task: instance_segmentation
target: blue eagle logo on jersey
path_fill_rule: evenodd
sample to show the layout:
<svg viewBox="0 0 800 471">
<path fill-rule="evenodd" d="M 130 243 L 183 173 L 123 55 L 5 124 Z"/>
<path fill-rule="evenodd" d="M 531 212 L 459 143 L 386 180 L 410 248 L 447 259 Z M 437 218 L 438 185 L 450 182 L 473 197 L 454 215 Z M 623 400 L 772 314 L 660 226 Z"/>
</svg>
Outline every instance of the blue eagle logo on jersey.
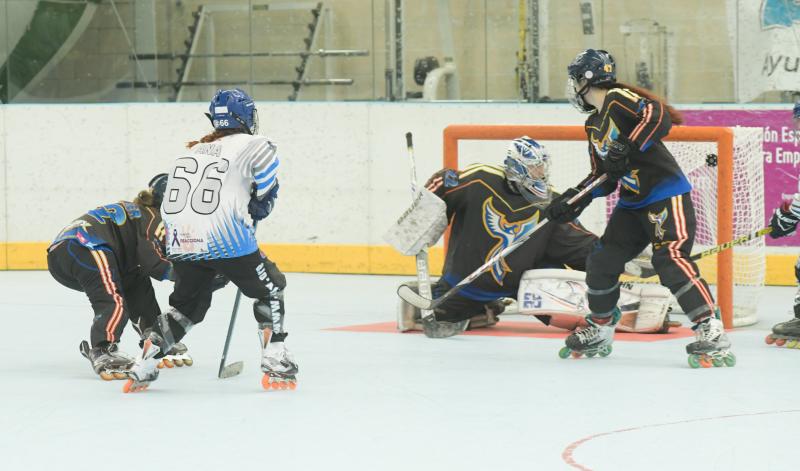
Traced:
<svg viewBox="0 0 800 471">
<path fill-rule="evenodd" d="M 485 259 L 487 261 L 499 252 L 520 238 L 528 234 L 535 228 L 538 223 L 538 210 L 532 217 L 516 222 L 509 222 L 504 214 L 500 213 L 493 205 L 491 196 L 483 202 L 483 219 L 484 227 L 491 237 L 499 240 L 497 244 L 490 250 Z M 491 274 L 498 285 L 502 286 L 504 278 L 511 270 L 503 258 L 501 259 L 491 267 Z"/>
<path fill-rule="evenodd" d="M 800 3 L 796 0 L 763 0 L 761 7 L 761 25 L 762 29 L 769 29 L 777 27 L 782 27 L 791 28 L 793 23 L 800 22 Z"/>
<path fill-rule="evenodd" d="M 601 139 L 596 139 L 593 132 L 590 137 L 591 143 L 599 156 L 603 159 L 607 156 L 610 142 L 616 140 L 620 134 L 619 128 L 618 127 L 613 120 L 609 119 L 608 124 L 608 129 Z"/>
<path fill-rule="evenodd" d="M 666 221 L 668 217 L 668 212 L 665 207 L 661 212 L 657 213 L 649 212 L 648 215 L 648 219 L 651 223 L 655 224 L 654 231 L 655 237 L 660 240 L 663 240 L 665 233 L 663 225 Z"/>
<path fill-rule="evenodd" d="M 632 169 L 628 174 L 624 176 L 620 179 L 620 183 L 622 187 L 636 194 L 640 194 L 640 182 L 638 174 L 640 169 Z"/>
</svg>

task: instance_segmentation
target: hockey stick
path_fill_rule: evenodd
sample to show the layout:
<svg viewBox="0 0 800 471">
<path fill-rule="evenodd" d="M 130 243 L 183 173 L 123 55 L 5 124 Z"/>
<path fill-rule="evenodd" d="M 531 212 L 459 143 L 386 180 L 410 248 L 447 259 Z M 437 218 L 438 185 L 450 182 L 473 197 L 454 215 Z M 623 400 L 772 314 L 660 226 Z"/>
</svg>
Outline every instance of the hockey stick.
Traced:
<svg viewBox="0 0 800 471">
<path fill-rule="evenodd" d="M 418 289 L 420 295 L 427 298 L 432 298 L 432 292 L 430 283 L 428 250 L 426 246 L 420 252 L 415 255 Z M 414 201 L 417 190 L 417 177 L 416 172 L 412 133 L 408 132 L 405 134 L 410 165 L 412 202 Z M 422 309 L 421 316 L 423 319 L 433 314 L 433 311 L 429 309 Z"/>
<path fill-rule="evenodd" d="M 531 231 L 522 237 L 514 241 L 487 261 L 473 272 L 450 289 L 440 297 L 435 299 L 422 296 L 406 285 L 402 285 L 397 289 L 398 296 L 410 304 L 421 309 L 426 309 L 430 310 L 434 309 L 440 305 L 450 297 L 479 277 L 484 271 L 515 250 L 530 238 L 530 237 L 547 224 L 548 220 L 544 219 Z M 591 192 L 595 188 L 607 180 L 607 176 L 603 174 L 566 202 L 571 205 Z"/>
<path fill-rule="evenodd" d="M 772 229 L 768 226 L 759 230 L 744 235 L 701 252 L 691 255 L 691 260 L 695 261 L 711 255 L 717 254 L 730 248 L 750 241 L 759 237 L 764 236 L 770 233 Z"/>
<path fill-rule="evenodd" d="M 218 373 L 218 378 L 221 379 L 229 378 L 240 374 L 243 368 L 243 362 L 241 361 L 235 362 L 229 365 L 225 364 L 228 351 L 237 314 L 242 293 L 241 289 L 237 289 L 235 300 L 229 324 L 221 360 Z"/>
</svg>

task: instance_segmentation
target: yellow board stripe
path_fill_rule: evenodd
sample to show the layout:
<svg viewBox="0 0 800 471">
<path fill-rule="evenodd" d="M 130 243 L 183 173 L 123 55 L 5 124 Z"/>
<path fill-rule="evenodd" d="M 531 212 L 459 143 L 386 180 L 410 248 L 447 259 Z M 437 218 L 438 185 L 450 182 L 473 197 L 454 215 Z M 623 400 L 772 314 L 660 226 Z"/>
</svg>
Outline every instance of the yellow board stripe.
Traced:
<svg viewBox="0 0 800 471">
<path fill-rule="evenodd" d="M 415 257 L 401 255 L 389 246 L 376 246 L 332 244 L 265 244 L 260 247 L 283 271 L 292 272 L 403 275 L 415 275 Z M 0 270 L 47 270 L 46 252 L 49 242 L 9 242 L 0 244 Z M 796 284 L 794 276 L 794 264 L 798 255 L 784 254 L 767 254 L 766 285 L 792 286 Z M 443 248 L 433 247 L 430 251 L 429 266 L 432 275 L 440 275 L 444 259 Z M 714 283 L 714 261 L 714 257 L 709 257 L 698 262 L 700 270 L 710 283 Z"/>
</svg>

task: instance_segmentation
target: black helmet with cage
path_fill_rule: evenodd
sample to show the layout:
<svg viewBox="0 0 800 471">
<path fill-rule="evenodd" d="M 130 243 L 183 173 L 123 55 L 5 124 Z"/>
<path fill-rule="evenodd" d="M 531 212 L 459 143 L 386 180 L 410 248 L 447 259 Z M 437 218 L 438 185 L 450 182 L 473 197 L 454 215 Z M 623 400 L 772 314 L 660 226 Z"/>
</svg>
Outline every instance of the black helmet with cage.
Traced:
<svg viewBox="0 0 800 471">
<path fill-rule="evenodd" d="M 576 56 L 567 68 L 568 76 L 566 92 L 569 101 L 581 111 L 587 113 L 593 111 L 594 107 L 588 104 L 585 99 L 585 95 L 591 86 L 616 82 L 616 64 L 611 54 L 604 50 L 587 49 Z"/>
</svg>

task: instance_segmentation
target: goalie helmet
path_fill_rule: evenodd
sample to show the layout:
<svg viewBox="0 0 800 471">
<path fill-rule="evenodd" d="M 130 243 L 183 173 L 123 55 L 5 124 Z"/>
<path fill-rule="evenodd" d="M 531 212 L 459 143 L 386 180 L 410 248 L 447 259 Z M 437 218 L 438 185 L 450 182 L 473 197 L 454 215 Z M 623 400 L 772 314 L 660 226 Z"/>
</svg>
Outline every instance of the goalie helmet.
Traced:
<svg viewBox="0 0 800 471">
<path fill-rule="evenodd" d="M 606 50 L 587 49 L 576 56 L 567 68 L 568 76 L 566 90 L 566 95 L 571 103 L 582 112 L 589 113 L 595 109 L 585 101 L 585 95 L 591 86 L 607 83 L 616 83 L 616 66 L 613 58 Z"/>
<path fill-rule="evenodd" d="M 550 157 L 546 148 L 528 136 L 523 136 L 512 141 L 509 146 L 504 164 L 505 166 L 506 179 L 531 203 L 545 203 L 550 201 L 549 173 Z"/>
<path fill-rule="evenodd" d="M 258 129 L 258 119 L 257 112 L 254 101 L 246 92 L 238 88 L 226 90 L 218 90 L 212 99 L 209 108 L 209 113 L 205 114 L 211 121 L 215 130 L 228 129 L 242 129 L 252 135 L 257 133 Z"/>
</svg>

